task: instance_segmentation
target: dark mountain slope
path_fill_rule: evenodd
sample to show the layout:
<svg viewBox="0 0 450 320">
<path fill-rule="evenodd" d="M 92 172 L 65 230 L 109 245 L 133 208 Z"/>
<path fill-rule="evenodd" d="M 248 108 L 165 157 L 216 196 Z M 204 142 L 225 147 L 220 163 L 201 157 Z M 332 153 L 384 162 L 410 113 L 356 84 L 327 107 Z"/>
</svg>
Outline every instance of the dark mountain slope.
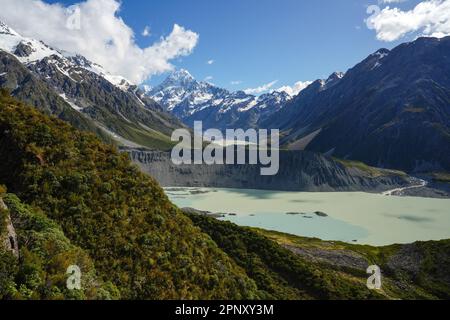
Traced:
<svg viewBox="0 0 450 320">
<path fill-rule="evenodd" d="M 337 157 L 360 160 L 372 165 L 403 169 L 409 171 L 450 170 L 450 37 L 440 39 L 432 38 L 420 38 L 414 42 L 402 44 L 391 51 L 384 49 L 378 51 L 348 71 L 342 79 L 330 78 L 327 82 L 317 81 L 300 93 L 285 109 L 263 124 L 267 127 L 279 127 L 287 134 L 286 143 L 295 146 L 298 141 L 308 136 L 313 138 L 306 147 L 307 150 L 329 153 Z"/>
<path fill-rule="evenodd" d="M 123 91 L 95 73 L 90 72 L 63 58 L 56 56 L 50 56 L 27 66 L 24 65 L 12 55 L 0 50 L 0 87 L 9 89 L 14 96 L 48 113 L 53 114 L 83 130 L 88 130 L 96 133 L 107 140 L 114 140 L 123 145 L 146 146 L 152 148 L 167 149 L 171 146 L 170 135 L 174 129 L 184 127 L 181 123 L 167 113 L 163 112 L 160 106 L 152 100 L 144 97 L 140 98 L 140 91 L 136 88 L 129 88 L 130 91 Z M 80 61 L 81 57 L 77 57 L 75 61 Z"/>
<path fill-rule="evenodd" d="M 112 75 L 101 66 L 81 56 L 55 49 L 40 41 L 22 36 L 0 20 L 0 87 L 9 89 L 14 96 L 41 109 L 56 115 L 83 130 L 87 129 L 121 145 L 132 146 L 143 146 L 160 149 L 169 149 L 171 145 L 170 136 L 173 130 L 184 126 L 176 118 L 163 111 L 162 107 L 153 100 L 145 96 L 144 92 L 121 76 Z"/>
<path fill-rule="evenodd" d="M 5 52 L 0 50 L 0 82 L 0 87 L 9 89 L 15 97 L 36 107 L 47 114 L 52 114 L 82 130 L 94 132 L 100 136 L 105 141 L 112 141 L 111 137 L 95 125 L 95 123 L 87 117 L 75 110 L 48 85 L 35 76 L 13 56 Z"/>
</svg>

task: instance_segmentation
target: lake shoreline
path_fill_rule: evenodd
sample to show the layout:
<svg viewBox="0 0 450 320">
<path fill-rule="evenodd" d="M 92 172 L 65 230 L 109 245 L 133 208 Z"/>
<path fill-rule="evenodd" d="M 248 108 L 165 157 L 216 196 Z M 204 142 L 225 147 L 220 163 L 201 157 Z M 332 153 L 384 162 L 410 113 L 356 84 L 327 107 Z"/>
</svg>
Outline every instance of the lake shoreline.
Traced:
<svg viewBox="0 0 450 320">
<path fill-rule="evenodd" d="M 440 240 L 450 238 L 450 213 L 447 209 L 450 205 L 450 199 L 425 198 L 406 196 L 388 196 L 377 193 L 353 192 L 294 192 L 240 189 L 171 187 L 164 190 L 171 201 L 180 208 L 189 209 L 191 213 L 197 211 L 206 216 L 210 216 L 220 220 L 230 221 L 242 226 L 254 227 L 307 237 L 318 238 L 328 241 L 338 241 L 379 246 L 397 243 L 403 244 L 420 241 Z"/>
</svg>

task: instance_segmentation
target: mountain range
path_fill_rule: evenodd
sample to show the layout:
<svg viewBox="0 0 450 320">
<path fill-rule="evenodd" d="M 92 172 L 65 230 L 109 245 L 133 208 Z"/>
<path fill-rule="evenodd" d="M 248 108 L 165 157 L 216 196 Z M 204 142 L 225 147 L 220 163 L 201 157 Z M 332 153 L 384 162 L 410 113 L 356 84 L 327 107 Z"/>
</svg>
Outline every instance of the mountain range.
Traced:
<svg viewBox="0 0 450 320">
<path fill-rule="evenodd" d="M 346 159 L 356 159 L 374 166 L 402 169 L 410 172 L 427 171 L 450 171 L 450 37 L 440 38 L 420 38 L 415 41 L 403 44 L 391 50 L 383 49 L 377 51 L 346 72 L 342 78 L 337 78 L 330 84 L 320 80 L 313 83 L 285 106 L 282 113 L 277 113 L 262 126 L 280 128 L 285 134 L 283 142 L 290 149 L 304 149 L 323 153 Z"/>
<path fill-rule="evenodd" d="M 55 49 L 37 40 L 24 37 L 0 22 L 0 299 L 60 300 L 65 299 L 269 300 L 308 299 L 450 299 L 448 267 L 450 260 L 450 240 L 377 247 L 298 237 L 217 220 L 195 209 L 175 207 L 159 184 L 226 187 L 322 191 L 358 191 L 377 192 L 410 184 L 409 176 L 399 171 L 372 168 L 362 163 L 332 158 L 326 155 L 362 160 L 386 167 L 404 168 L 412 170 L 449 169 L 450 39 L 422 38 L 394 49 L 378 51 L 345 73 L 334 73 L 326 80 L 317 80 L 294 97 L 278 91 L 259 96 L 229 91 L 195 79 L 185 70 L 177 71 L 159 86 L 149 90 L 142 89 L 119 76 L 111 75 L 102 67 L 81 56 Z M 204 120 L 204 127 L 281 128 L 284 147 L 279 175 L 262 179 L 257 166 L 174 166 L 169 159 L 170 137 L 173 129 L 192 125 L 194 120 Z M 383 289 L 374 291 L 367 288 L 367 266 L 375 264 L 383 270 Z M 79 291 L 67 288 L 68 267 L 76 265 L 83 272 Z M 112 142 L 130 152 L 119 152 Z"/>
<path fill-rule="evenodd" d="M 450 171 L 450 38 L 420 38 L 415 41 L 403 44 L 391 50 L 381 49 L 370 55 L 345 73 L 335 72 L 327 79 L 318 79 L 294 96 L 280 89 L 256 97 L 241 91 L 232 92 L 203 81 L 198 81 L 186 70 L 177 70 L 158 86 L 148 89 L 138 87 L 122 77 L 109 74 L 104 68 L 79 55 L 52 48 L 40 41 L 23 37 L 4 23 L 0 23 L 0 86 L 9 89 L 14 96 L 64 120 L 83 130 L 94 132 L 104 140 L 126 147 L 165 150 L 171 149 L 170 135 L 174 129 L 192 125 L 197 120 L 202 121 L 204 129 L 253 128 L 280 129 L 283 148 L 290 150 L 308 150 L 347 160 L 359 160 L 372 166 L 416 172 Z"/>
<path fill-rule="evenodd" d="M 171 145 L 170 136 L 172 131 L 183 126 L 176 118 L 163 110 L 159 104 L 145 95 L 143 90 L 122 77 L 109 74 L 103 67 L 90 61 L 82 56 L 55 49 L 38 40 L 24 37 L 0 21 L 0 86 L 9 89 L 12 95 L 46 112 L 57 116 L 81 129 L 91 131 L 96 133 L 108 141 L 114 141 L 120 145 L 161 149 L 168 149 Z"/>
<path fill-rule="evenodd" d="M 257 128 L 280 129 L 284 148 L 291 150 L 309 150 L 344 159 L 361 161 L 373 166 L 398 169 L 413 172 L 448 171 L 450 167 L 450 37 L 442 38 L 420 38 L 415 41 L 403 44 L 391 50 L 381 49 L 366 58 L 345 73 L 335 72 L 327 79 L 316 80 L 294 97 L 284 92 L 274 91 L 257 97 L 240 92 L 230 92 L 207 83 L 197 81 L 184 69 L 171 75 L 160 85 L 146 93 L 191 127 L 195 120 L 203 121 L 204 128 L 218 128 L 223 130 L 229 128 Z"/>
<path fill-rule="evenodd" d="M 202 120 L 204 128 L 216 128 L 221 130 L 239 128 L 255 128 L 259 127 L 261 123 L 283 107 L 292 97 L 287 93 L 283 91 L 276 91 L 258 96 L 247 94 L 243 91 L 231 92 L 225 89 L 213 85 L 207 82 L 198 81 L 186 70 L 182 69 L 174 72 L 170 75 L 159 85 L 148 91 L 146 94 L 159 103 L 168 111 L 175 115 L 185 123 L 191 127 L 196 120 Z"/>
</svg>

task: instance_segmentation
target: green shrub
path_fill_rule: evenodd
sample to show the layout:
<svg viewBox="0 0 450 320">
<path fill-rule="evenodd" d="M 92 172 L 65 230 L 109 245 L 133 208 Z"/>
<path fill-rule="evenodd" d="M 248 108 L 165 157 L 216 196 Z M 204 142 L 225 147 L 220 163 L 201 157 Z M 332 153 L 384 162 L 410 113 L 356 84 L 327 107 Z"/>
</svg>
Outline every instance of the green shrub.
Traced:
<svg viewBox="0 0 450 320">
<path fill-rule="evenodd" d="M 55 295 L 68 297 L 61 286 L 59 276 L 67 263 L 76 264 L 78 258 L 85 256 L 75 248 L 80 248 L 90 258 L 101 280 L 112 284 L 120 291 L 109 294 L 101 291 L 102 297 L 118 298 L 185 299 L 218 299 L 257 298 L 255 285 L 236 264 L 169 202 L 163 191 L 153 179 L 140 172 L 138 168 L 132 165 L 127 154 L 120 154 L 115 147 L 101 143 L 94 135 L 81 132 L 54 117 L 49 117 L 4 95 L 0 103 L 0 180 L 8 186 L 8 190 L 18 195 L 34 211 L 24 222 L 18 220 L 19 230 L 39 229 L 38 235 L 31 232 L 21 233 L 19 243 L 29 236 L 40 245 L 29 250 L 31 264 L 40 268 L 27 266 L 27 277 L 22 277 L 25 288 L 20 292 L 29 297 L 38 291 L 41 296 L 43 279 L 50 279 L 59 290 Z M 10 199 L 9 205 L 16 208 L 19 216 L 23 208 Z M 47 290 L 44 295 L 51 295 L 52 290 Z M 72 253 L 62 254 L 67 250 Z"/>
</svg>

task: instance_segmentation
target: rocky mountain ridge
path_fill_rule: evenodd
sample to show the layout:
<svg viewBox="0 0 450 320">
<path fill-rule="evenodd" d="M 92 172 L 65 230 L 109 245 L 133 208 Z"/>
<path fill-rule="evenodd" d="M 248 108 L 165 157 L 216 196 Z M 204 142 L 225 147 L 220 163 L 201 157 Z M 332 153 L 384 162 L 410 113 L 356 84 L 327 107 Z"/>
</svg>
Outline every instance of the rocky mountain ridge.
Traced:
<svg viewBox="0 0 450 320">
<path fill-rule="evenodd" d="M 70 54 L 54 49 L 40 41 L 23 37 L 1 22 L 0 27 L 0 86 L 9 89 L 13 95 L 41 109 L 73 124 L 79 128 L 93 131 L 121 145 L 134 146 L 146 146 L 152 148 L 166 149 L 170 147 L 170 134 L 175 129 L 185 127 L 176 118 L 164 111 L 159 104 L 145 95 L 143 90 L 122 77 L 109 74 L 105 69 L 82 56 Z"/>
<path fill-rule="evenodd" d="M 392 50 L 381 49 L 369 56 L 343 75 L 335 75 L 328 81 L 316 81 L 294 98 L 279 112 L 270 117 L 262 126 L 279 128 L 284 132 L 283 143 L 292 150 L 308 150 L 323 153 L 344 159 L 359 160 L 373 166 L 400 169 L 410 172 L 443 171 L 450 171 L 450 37 L 440 38 L 420 38 L 413 42 L 402 44 Z"/>
<path fill-rule="evenodd" d="M 165 107 L 165 109 L 172 113 L 188 125 L 192 127 L 194 121 L 202 121 L 204 128 L 216 128 L 221 130 L 239 128 L 254 128 L 258 127 L 259 123 L 281 109 L 287 101 L 292 98 L 289 94 L 283 91 L 274 91 L 258 96 L 248 94 L 243 91 L 231 92 L 225 89 L 217 87 L 207 82 L 198 81 L 186 70 L 182 69 L 174 72 L 168 76 L 166 80 L 159 85 L 149 90 L 147 95 Z"/>
</svg>

